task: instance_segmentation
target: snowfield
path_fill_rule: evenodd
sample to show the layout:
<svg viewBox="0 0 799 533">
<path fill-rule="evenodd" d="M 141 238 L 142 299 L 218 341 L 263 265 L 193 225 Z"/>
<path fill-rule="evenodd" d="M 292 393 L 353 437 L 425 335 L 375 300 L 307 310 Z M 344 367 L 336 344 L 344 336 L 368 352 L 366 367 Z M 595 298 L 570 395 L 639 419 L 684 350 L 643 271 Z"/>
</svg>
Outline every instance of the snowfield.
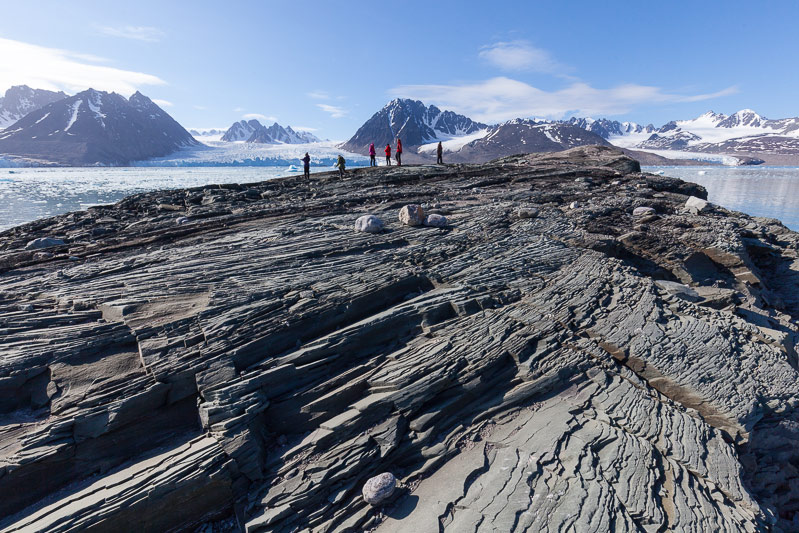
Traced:
<svg viewBox="0 0 799 533">
<path fill-rule="evenodd" d="M 300 159 L 308 152 L 311 157 L 311 165 L 318 167 L 333 167 L 339 154 L 343 155 L 349 166 L 367 166 L 369 161 L 368 157 L 352 153 L 339 149 L 337 142 L 324 142 L 301 144 L 270 144 L 214 141 L 203 138 L 204 145 L 185 147 L 167 156 L 135 162 L 131 166 L 148 167 L 188 167 L 211 166 L 302 166 Z"/>
<path fill-rule="evenodd" d="M 441 140 L 443 152 L 455 152 L 459 150 L 469 143 L 484 137 L 489 133 L 489 129 L 482 129 L 471 134 L 450 136 L 437 132 L 440 137 L 433 142 L 419 146 L 418 152 L 423 153 L 436 154 L 438 143 Z"/>
</svg>

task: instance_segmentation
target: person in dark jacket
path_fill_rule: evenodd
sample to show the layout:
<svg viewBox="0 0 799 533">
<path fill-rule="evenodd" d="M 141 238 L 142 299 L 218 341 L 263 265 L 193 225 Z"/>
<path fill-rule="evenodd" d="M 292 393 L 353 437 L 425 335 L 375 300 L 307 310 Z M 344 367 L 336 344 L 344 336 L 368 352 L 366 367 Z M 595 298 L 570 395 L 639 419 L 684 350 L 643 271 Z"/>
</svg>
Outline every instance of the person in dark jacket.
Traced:
<svg viewBox="0 0 799 533">
<path fill-rule="evenodd" d="M 437 164 L 443 164 L 443 149 L 442 142 L 439 142 L 437 148 Z"/>
<path fill-rule="evenodd" d="M 339 155 L 337 161 L 336 166 L 339 170 L 340 177 L 344 177 L 345 166 L 346 162 L 342 155 Z"/>
<path fill-rule="evenodd" d="M 397 140 L 396 155 L 395 155 L 397 163 L 397 166 L 401 166 L 402 144 L 400 138 L 397 138 Z"/>
<path fill-rule="evenodd" d="M 371 166 L 377 166 L 376 159 L 376 152 L 375 148 L 374 143 L 371 143 L 369 147 L 370 165 Z"/>
<path fill-rule="evenodd" d="M 309 178 L 310 161 L 311 159 L 309 155 L 310 154 L 306 152 L 305 156 L 301 159 L 304 165 L 304 176 L 305 178 Z"/>
<path fill-rule="evenodd" d="M 387 166 L 391 166 L 391 149 L 390 144 L 387 144 L 384 151 L 385 153 Z"/>
</svg>

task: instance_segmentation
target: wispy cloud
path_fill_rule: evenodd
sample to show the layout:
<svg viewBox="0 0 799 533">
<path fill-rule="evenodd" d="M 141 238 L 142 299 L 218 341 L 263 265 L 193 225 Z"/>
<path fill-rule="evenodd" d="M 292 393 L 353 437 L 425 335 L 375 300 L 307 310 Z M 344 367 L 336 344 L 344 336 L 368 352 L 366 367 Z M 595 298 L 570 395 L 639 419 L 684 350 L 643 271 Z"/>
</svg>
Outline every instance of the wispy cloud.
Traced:
<svg viewBox="0 0 799 533">
<path fill-rule="evenodd" d="M 166 100 L 160 99 L 152 99 L 152 101 L 156 104 L 161 107 L 172 107 L 174 104 L 171 102 Z"/>
<path fill-rule="evenodd" d="M 269 122 L 277 122 L 277 117 L 264 115 L 265 114 L 253 113 L 243 114 L 242 118 L 246 120 L 252 120 L 252 119 Z"/>
<path fill-rule="evenodd" d="M 194 105 L 193 108 L 197 110 L 207 110 L 207 108 L 206 106 L 198 105 Z"/>
<path fill-rule="evenodd" d="M 167 82 L 156 76 L 145 73 L 120 69 L 103 65 L 89 64 L 85 55 L 59 49 L 49 48 L 13 40 L 0 38 L 0 91 L 14 85 L 24 84 L 37 88 L 53 90 L 63 90 L 69 93 L 79 92 L 88 88 L 113 91 L 128 95 L 147 85 L 162 85 Z"/>
<path fill-rule="evenodd" d="M 238 113 L 244 111 L 244 108 L 242 107 L 237 107 L 232 110 L 236 113 Z"/>
<path fill-rule="evenodd" d="M 330 95 L 327 92 L 323 91 L 314 91 L 306 93 L 307 96 L 313 99 L 322 100 L 326 100 L 330 99 Z"/>
<path fill-rule="evenodd" d="M 346 116 L 349 111 L 339 106 L 336 106 L 325 104 L 318 103 L 320 104 L 316 104 L 317 107 L 330 114 L 331 118 L 341 118 Z"/>
<path fill-rule="evenodd" d="M 516 71 L 532 71 L 555 74 L 565 72 L 569 68 L 555 60 L 546 50 L 535 47 L 527 41 L 517 40 L 508 42 L 498 42 L 482 47 L 478 55 L 483 60 L 503 70 Z"/>
<path fill-rule="evenodd" d="M 118 27 L 110 26 L 99 26 L 98 29 L 101 33 L 106 35 L 128 39 L 137 40 L 145 42 L 158 42 L 166 35 L 163 31 L 157 28 L 148 26 L 133 26 L 127 25 Z"/>
<path fill-rule="evenodd" d="M 505 77 L 498 77 L 487 80 L 459 85 L 409 85 L 398 87 L 388 92 L 392 96 L 413 98 L 464 114 L 480 121 L 492 123 L 522 117 L 540 117 L 557 119 L 572 115 L 584 116 L 593 115 L 609 116 L 626 113 L 639 105 L 703 101 L 738 92 L 737 87 L 730 87 L 713 93 L 692 95 L 682 95 L 669 93 L 658 87 L 632 84 L 626 84 L 606 89 L 597 89 L 585 83 L 573 83 L 562 89 L 554 91 L 545 91 L 523 82 Z"/>
<path fill-rule="evenodd" d="M 312 132 L 318 131 L 318 128 L 303 126 L 292 126 L 292 127 L 295 131 L 299 131 Z"/>
</svg>

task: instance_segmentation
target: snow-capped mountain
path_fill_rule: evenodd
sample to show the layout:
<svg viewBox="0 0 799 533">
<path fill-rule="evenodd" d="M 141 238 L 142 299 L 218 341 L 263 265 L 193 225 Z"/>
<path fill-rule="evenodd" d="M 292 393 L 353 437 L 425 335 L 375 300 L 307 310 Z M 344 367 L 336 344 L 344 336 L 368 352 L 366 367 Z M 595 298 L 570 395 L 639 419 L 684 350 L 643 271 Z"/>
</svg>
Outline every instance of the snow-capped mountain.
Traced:
<svg viewBox="0 0 799 533">
<path fill-rule="evenodd" d="M 128 99 L 118 94 L 89 89 L 70 97 L 56 101 L 28 114 L 9 128 L 0 133 L 0 154 L 13 156 L 24 159 L 54 164 L 79 166 L 92 165 L 124 165 L 136 160 L 167 155 L 181 147 L 194 145 L 198 142 L 176 121 L 148 98 L 137 91 Z"/>
<path fill-rule="evenodd" d="M 342 145 L 344 149 L 358 153 L 368 153 L 369 144 L 374 143 L 378 148 L 388 144 L 394 144 L 398 136 L 405 147 L 411 148 L 434 142 L 451 140 L 458 137 L 473 135 L 482 130 L 486 130 L 489 126 L 474 121 L 469 118 L 450 111 L 442 111 L 434 105 L 428 106 L 421 102 L 408 99 L 396 99 L 391 101 L 361 126 L 352 138 Z"/>
<path fill-rule="evenodd" d="M 651 133 L 655 131 L 655 127 L 652 125 L 643 126 L 633 122 L 622 122 L 606 119 L 580 118 L 572 117 L 566 122 L 596 134 L 606 139 L 615 136 L 619 136 L 646 133 Z"/>
<path fill-rule="evenodd" d="M 504 156 L 525 153 L 558 151 L 584 145 L 610 145 L 610 143 L 597 134 L 567 122 L 550 122 L 527 119 L 515 119 L 489 128 L 485 135 L 466 144 L 446 156 L 447 160 L 455 162 L 465 161 L 474 162 L 486 161 Z M 436 148 L 436 142 L 421 147 L 420 152 L 432 152 Z"/>
<path fill-rule="evenodd" d="M 6 129 L 27 114 L 53 102 L 66 98 L 68 95 L 62 92 L 57 92 L 39 89 L 33 89 L 25 85 L 19 85 L 7 89 L 4 96 L 0 98 L 0 130 Z"/>
<path fill-rule="evenodd" d="M 220 140 L 230 142 L 239 142 L 243 141 L 256 143 L 269 144 L 301 144 L 319 142 L 319 139 L 310 132 L 302 131 L 296 131 L 289 126 L 284 128 L 276 122 L 270 126 L 264 126 L 257 120 L 253 119 L 248 121 L 242 120 L 233 124 L 224 134 Z"/>
<path fill-rule="evenodd" d="M 789 118 L 773 120 L 764 117 L 750 109 L 745 109 L 729 115 L 709 111 L 693 119 L 687 120 L 671 121 L 657 129 L 645 128 L 641 130 L 625 129 L 622 123 L 615 121 L 606 121 L 607 127 L 597 130 L 592 127 L 594 123 L 584 122 L 586 119 L 571 119 L 572 123 L 598 133 L 613 144 L 621 147 L 648 150 L 694 152 L 704 153 L 779 154 L 790 155 L 799 154 L 799 118 Z"/>
</svg>

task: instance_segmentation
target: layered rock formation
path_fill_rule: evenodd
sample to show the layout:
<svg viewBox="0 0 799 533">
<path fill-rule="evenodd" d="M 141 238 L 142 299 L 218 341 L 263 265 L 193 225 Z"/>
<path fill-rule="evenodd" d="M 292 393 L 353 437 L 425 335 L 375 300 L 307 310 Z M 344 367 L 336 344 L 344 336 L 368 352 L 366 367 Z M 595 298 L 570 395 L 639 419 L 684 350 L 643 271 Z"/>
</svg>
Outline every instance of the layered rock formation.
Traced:
<svg viewBox="0 0 799 533">
<path fill-rule="evenodd" d="M 109 206 L 35 222 L 0 234 L 0 412 L 0 527 L 3 531 L 160 530 L 337 531 L 792 531 L 799 520 L 799 393 L 796 346 L 799 311 L 799 238 L 779 223 L 713 207 L 685 209 L 689 196 L 707 197 L 701 186 L 639 172 L 638 164 L 608 147 L 586 147 L 557 154 L 512 157 L 481 165 L 363 168 L 339 178 L 332 174 L 138 195 Z M 361 496 L 365 481 L 383 472 L 395 475 L 399 484 L 388 501 L 372 507 Z M 397 211 L 409 203 L 448 217 L 447 228 L 402 226 Z M 355 232 L 356 218 L 371 213 L 385 221 L 384 233 Z M 65 243 L 27 251 L 28 242 L 47 236 Z"/>
</svg>

